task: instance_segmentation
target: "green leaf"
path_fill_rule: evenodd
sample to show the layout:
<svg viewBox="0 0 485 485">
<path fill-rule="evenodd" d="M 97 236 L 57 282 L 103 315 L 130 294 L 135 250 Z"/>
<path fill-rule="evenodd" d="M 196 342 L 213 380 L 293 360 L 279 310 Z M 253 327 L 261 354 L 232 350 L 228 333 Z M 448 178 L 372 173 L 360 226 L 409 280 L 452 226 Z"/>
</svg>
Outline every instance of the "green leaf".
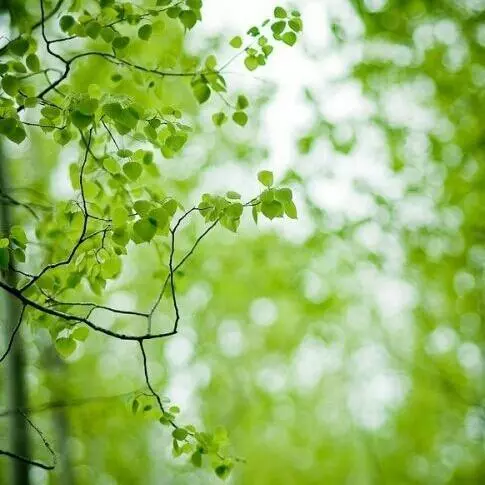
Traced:
<svg viewBox="0 0 485 485">
<path fill-rule="evenodd" d="M 176 428 L 172 433 L 173 438 L 175 438 L 175 440 L 182 441 L 187 437 L 188 433 L 186 429 L 182 428 Z"/>
<path fill-rule="evenodd" d="M 11 228 L 10 232 L 10 236 L 13 241 L 18 245 L 23 248 L 25 248 L 28 240 L 24 230 L 21 226 L 16 225 Z"/>
<path fill-rule="evenodd" d="M 215 69 L 217 65 L 217 58 L 213 55 L 209 55 L 206 60 L 205 65 L 208 70 L 215 70 Z"/>
<path fill-rule="evenodd" d="M 22 37 L 18 37 L 20 38 L 15 39 L 11 42 L 10 43 L 8 48 L 11 53 L 17 56 L 22 57 L 28 51 L 29 45 L 29 41 Z"/>
<path fill-rule="evenodd" d="M 293 32 L 285 32 L 287 33 L 283 34 L 281 38 L 282 38 L 283 42 L 290 46 L 292 46 L 296 43 L 297 39 L 297 37 L 295 33 Z"/>
<path fill-rule="evenodd" d="M 261 211 L 267 218 L 271 220 L 277 217 L 282 217 L 284 213 L 284 209 L 283 205 L 279 202 L 275 200 L 269 202 L 263 202 L 261 205 Z"/>
<path fill-rule="evenodd" d="M 9 245 L 9 239 L 7 238 L 0 238 L 0 249 L 7 248 Z"/>
<path fill-rule="evenodd" d="M 145 24 L 138 29 L 138 36 L 141 40 L 148 41 L 150 38 L 152 34 L 152 26 L 149 24 Z"/>
<path fill-rule="evenodd" d="M 218 466 L 214 468 L 214 470 L 216 474 L 219 478 L 224 480 L 228 478 L 229 476 L 231 471 L 231 467 L 227 465 L 223 464 Z"/>
<path fill-rule="evenodd" d="M 240 223 L 240 219 L 236 217 L 226 216 L 221 219 L 221 225 L 226 228 L 235 233 L 236 233 Z"/>
<path fill-rule="evenodd" d="M 107 157 L 103 159 L 103 165 L 105 169 L 109 172 L 113 174 L 115 173 L 119 173 L 120 169 L 120 167 L 117 161 L 112 157 Z"/>
<path fill-rule="evenodd" d="M 41 110 L 41 114 L 46 118 L 49 120 L 54 120 L 61 116 L 61 111 L 58 107 L 47 105 L 49 106 L 44 106 Z"/>
<path fill-rule="evenodd" d="M 239 110 L 243 110 L 247 108 L 249 106 L 249 102 L 246 96 L 242 95 L 239 95 L 237 99 L 237 101 L 236 105 Z"/>
<path fill-rule="evenodd" d="M 72 138 L 72 133 L 69 129 L 65 128 L 65 129 L 55 131 L 53 137 L 56 142 L 62 146 L 65 146 Z"/>
<path fill-rule="evenodd" d="M 239 202 L 235 202 L 237 203 L 232 203 L 225 209 L 225 213 L 228 215 L 233 218 L 238 218 L 242 215 L 243 211 L 243 205 Z"/>
<path fill-rule="evenodd" d="M 281 7 L 276 7 L 274 11 L 274 15 L 276 18 L 280 18 L 283 19 L 287 17 L 287 13 L 285 9 Z"/>
<path fill-rule="evenodd" d="M 273 32 L 273 33 L 277 35 L 282 33 L 285 29 L 286 25 L 286 21 L 277 21 L 271 25 L 271 29 Z"/>
<path fill-rule="evenodd" d="M 0 268 L 3 269 L 7 269 L 9 264 L 10 258 L 10 256 L 8 248 L 0 248 Z"/>
<path fill-rule="evenodd" d="M 148 219 L 140 219 L 133 225 L 133 229 L 135 233 L 141 240 L 145 242 L 149 242 L 155 235 L 157 226 Z"/>
<path fill-rule="evenodd" d="M 192 29 L 195 25 L 197 21 L 197 17 L 193 10 L 185 10 L 180 13 L 179 18 L 183 25 L 188 29 Z"/>
<path fill-rule="evenodd" d="M 120 36 L 113 39 L 112 44 L 113 48 L 118 49 L 123 49 L 127 47 L 130 41 L 130 38 L 126 36 Z"/>
<path fill-rule="evenodd" d="M 261 202 L 266 203 L 272 202 L 275 199 L 274 194 L 275 196 L 275 191 L 272 189 L 266 189 L 261 193 L 260 198 Z"/>
<path fill-rule="evenodd" d="M 5 119 L 0 119 L 0 133 L 7 135 L 15 129 L 18 123 L 17 119 L 13 118 L 3 118 Z"/>
<path fill-rule="evenodd" d="M 142 166 L 137 162 L 127 162 L 127 163 L 123 165 L 123 170 L 126 175 L 133 181 L 137 180 L 140 176 L 142 172 Z"/>
<path fill-rule="evenodd" d="M 29 97 L 25 99 L 24 104 L 26 108 L 31 108 L 36 107 L 39 101 L 38 98 L 34 97 Z"/>
<path fill-rule="evenodd" d="M 83 100 L 77 105 L 77 110 L 79 111 L 84 115 L 88 116 L 93 115 L 96 111 L 99 105 L 99 103 L 97 99 L 88 98 Z"/>
<path fill-rule="evenodd" d="M 113 225 L 116 227 L 121 227 L 125 225 L 127 221 L 129 216 L 128 212 L 124 207 L 120 206 L 116 206 L 116 207 L 112 209 L 112 214 L 111 216 Z"/>
<path fill-rule="evenodd" d="M 115 31 L 112 28 L 108 27 L 103 27 L 100 32 L 101 38 L 107 43 L 111 43 L 115 37 L 116 35 Z"/>
<path fill-rule="evenodd" d="M 162 228 L 166 227 L 169 221 L 169 214 L 163 207 L 152 210 L 149 214 L 150 218 L 156 221 L 156 224 L 158 228 Z"/>
<path fill-rule="evenodd" d="M 76 349 L 77 346 L 75 341 L 71 338 L 66 338 L 60 337 L 62 338 L 58 338 L 55 342 L 55 345 L 56 349 L 61 356 L 65 358 L 69 357 Z"/>
<path fill-rule="evenodd" d="M 258 177 L 259 182 L 268 187 L 272 187 L 274 180 L 273 173 L 270 171 L 264 170 L 259 172 L 257 177 Z"/>
<path fill-rule="evenodd" d="M 273 46 L 269 45 L 266 45 L 262 47 L 262 50 L 265 56 L 267 57 L 272 53 L 274 49 Z"/>
<path fill-rule="evenodd" d="M 253 37 L 257 37 L 260 33 L 260 31 L 257 26 L 252 26 L 247 32 L 247 34 L 253 36 Z"/>
<path fill-rule="evenodd" d="M 259 68 L 259 63 L 257 57 L 255 56 L 249 56 L 245 59 L 244 63 L 246 67 L 249 71 L 254 71 L 258 66 Z"/>
<path fill-rule="evenodd" d="M 227 121 L 227 117 L 225 113 L 221 112 L 219 112 L 212 115 L 212 120 L 215 126 L 221 126 Z"/>
<path fill-rule="evenodd" d="M 199 452 L 201 451 L 197 451 L 193 453 L 191 457 L 191 461 L 192 465 L 198 468 L 200 468 L 202 465 L 202 454 Z"/>
<path fill-rule="evenodd" d="M 26 259 L 25 254 L 25 253 L 21 248 L 15 248 L 13 251 L 13 256 L 16 261 L 24 263 Z"/>
<path fill-rule="evenodd" d="M 152 209 L 152 205 L 149 201 L 145 200 L 136 200 L 133 206 L 134 210 L 135 209 L 136 213 L 142 217 L 146 217 Z"/>
<path fill-rule="evenodd" d="M 292 201 L 285 203 L 285 212 L 288 217 L 292 219 L 297 219 L 297 209 L 293 201 Z"/>
<path fill-rule="evenodd" d="M 93 39 L 96 39 L 100 33 L 102 27 L 101 27 L 100 23 L 94 20 L 90 22 L 85 26 L 85 31 L 88 36 Z"/>
<path fill-rule="evenodd" d="M 209 86 L 205 83 L 201 81 L 199 81 L 192 85 L 194 94 L 197 100 L 200 104 L 202 104 L 207 101 L 210 97 L 211 93 Z"/>
<path fill-rule="evenodd" d="M 40 63 L 39 59 L 36 54 L 31 53 L 33 54 L 29 54 L 26 58 L 26 64 L 29 69 L 33 72 L 38 72 L 40 69 Z"/>
<path fill-rule="evenodd" d="M 247 124 L 248 120 L 248 117 L 246 113 L 242 111 L 238 111 L 234 113 L 232 117 L 234 122 L 243 127 Z"/>
<path fill-rule="evenodd" d="M 76 24 L 75 20 L 72 16 L 68 15 L 65 15 L 60 18 L 59 23 L 61 29 L 65 32 L 67 32 L 67 31 Z"/>
<path fill-rule="evenodd" d="M 76 327 L 71 333 L 71 337 L 75 340 L 80 341 L 85 341 L 89 335 L 89 329 L 88 327 L 83 325 L 83 326 Z"/>
<path fill-rule="evenodd" d="M 242 47 L 243 43 L 243 41 L 241 37 L 240 36 L 236 36 L 232 38 L 229 43 L 231 47 L 238 49 Z"/>
<path fill-rule="evenodd" d="M 186 0 L 186 3 L 189 8 L 194 9 L 201 9 L 202 7 L 202 0 Z"/>
<path fill-rule="evenodd" d="M 122 267 L 120 258 L 114 255 L 112 255 L 103 262 L 101 266 L 101 274 L 104 279 L 112 279 L 117 276 L 120 272 Z"/>
<path fill-rule="evenodd" d="M 133 152 L 131 150 L 127 149 L 121 149 L 117 151 L 117 155 L 121 158 L 130 158 L 133 154 Z"/>
<path fill-rule="evenodd" d="M 2 79 L 2 80 L 1 84 L 4 91 L 9 95 L 13 97 L 17 94 L 20 86 L 19 80 L 15 77 L 10 75 L 5 75 Z"/>
<path fill-rule="evenodd" d="M 19 61 L 15 61 L 11 63 L 12 68 L 18 73 L 20 73 L 22 74 L 27 72 L 27 70 L 23 63 Z"/>
<path fill-rule="evenodd" d="M 82 129 L 86 128 L 88 126 L 93 122 L 94 118 L 93 116 L 88 116 L 84 114 L 77 110 L 76 110 L 71 113 L 70 117 L 72 122 L 77 128 Z"/>
<path fill-rule="evenodd" d="M 241 194 L 238 193 L 234 191 L 228 191 L 226 194 L 226 196 L 228 199 L 235 200 L 241 199 Z"/>
<path fill-rule="evenodd" d="M 176 200 L 172 199 L 169 199 L 163 203 L 163 208 L 167 211 L 170 216 L 173 216 L 176 212 L 179 206 L 179 205 Z"/>
<path fill-rule="evenodd" d="M 290 20 L 288 24 L 291 29 L 296 32 L 301 32 L 303 28 L 303 23 L 301 19 L 299 18 L 294 18 Z"/>
<path fill-rule="evenodd" d="M 283 203 L 284 204 L 286 204 L 292 201 L 292 191 L 288 188 L 280 188 L 282 189 L 277 189 L 275 192 L 275 199 Z"/>
<path fill-rule="evenodd" d="M 17 144 L 19 144 L 23 142 L 23 141 L 26 137 L 26 133 L 22 125 L 17 121 L 16 121 L 14 127 L 6 133 L 5 134 L 9 140 Z"/>
<path fill-rule="evenodd" d="M 165 141 L 165 145 L 171 150 L 175 152 L 180 151 L 183 147 L 187 140 L 187 137 L 182 135 L 170 135 Z"/>
<path fill-rule="evenodd" d="M 174 19 L 178 17 L 182 11 L 180 7 L 176 6 L 173 6 L 166 10 L 166 12 L 167 16 Z"/>
<path fill-rule="evenodd" d="M 259 205 L 254 205 L 252 208 L 252 216 L 255 223 L 257 224 L 258 222 L 259 209 Z"/>
</svg>

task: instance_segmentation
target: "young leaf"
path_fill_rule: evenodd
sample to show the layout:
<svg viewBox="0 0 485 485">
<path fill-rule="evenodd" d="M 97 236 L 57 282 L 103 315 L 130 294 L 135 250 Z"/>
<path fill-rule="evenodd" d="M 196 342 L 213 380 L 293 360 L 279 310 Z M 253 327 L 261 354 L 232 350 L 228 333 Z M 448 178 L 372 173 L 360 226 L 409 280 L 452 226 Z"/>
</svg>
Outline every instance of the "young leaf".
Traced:
<svg viewBox="0 0 485 485">
<path fill-rule="evenodd" d="M 241 199 L 241 194 L 238 193 L 233 191 L 229 191 L 226 193 L 226 197 L 229 199 L 236 200 Z"/>
<path fill-rule="evenodd" d="M 156 225 L 152 223 L 149 219 L 140 219 L 133 225 L 133 229 L 136 234 L 142 241 L 147 242 L 151 240 L 155 236 L 156 230 Z"/>
<path fill-rule="evenodd" d="M 72 122 L 77 128 L 82 129 L 83 129 L 90 125 L 94 119 L 93 116 L 88 116 L 77 110 L 76 110 L 71 113 L 70 117 Z"/>
<path fill-rule="evenodd" d="M 287 17 L 287 13 L 285 9 L 281 7 L 276 7 L 274 11 L 274 15 L 276 18 L 280 18 L 283 19 Z"/>
<path fill-rule="evenodd" d="M 13 54 L 19 57 L 22 57 L 27 51 L 29 47 L 29 41 L 22 37 L 20 37 L 10 42 L 10 43 L 8 47 L 9 51 Z"/>
<path fill-rule="evenodd" d="M 185 10 L 180 13 L 179 18 L 183 25 L 188 29 L 192 29 L 195 25 L 197 21 L 197 17 L 193 10 Z"/>
<path fill-rule="evenodd" d="M 258 66 L 259 68 L 259 63 L 257 57 L 253 56 L 249 56 L 245 59 L 244 63 L 246 67 L 249 71 L 254 71 Z"/>
<path fill-rule="evenodd" d="M 188 433 L 186 429 L 182 428 L 177 428 L 172 432 L 172 436 L 176 439 L 174 440 L 183 441 L 187 437 Z"/>
<path fill-rule="evenodd" d="M 59 23 L 61 30 L 65 31 L 66 32 L 70 29 L 76 24 L 75 20 L 72 16 L 68 15 L 65 15 L 60 18 Z"/>
<path fill-rule="evenodd" d="M 249 106 L 249 102 L 246 96 L 242 95 L 239 95 L 237 99 L 237 101 L 236 105 L 239 110 L 243 110 L 247 108 Z"/>
<path fill-rule="evenodd" d="M 113 48 L 118 49 L 123 49 L 127 47 L 130 41 L 130 38 L 126 36 L 120 36 L 113 39 L 112 44 Z"/>
<path fill-rule="evenodd" d="M 246 113 L 242 111 L 238 111 L 233 114 L 233 118 L 232 116 L 234 122 L 243 127 L 247 124 L 248 120 L 248 117 Z"/>
<path fill-rule="evenodd" d="M 1 84 L 4 91 L 9 95 L 13 97 L 17 94 L 20 86 L 19 80 L 15 77 L 10 75 L 5 75 L 2 79 L 2 80 Z"/>
<path fill-rule="evenodd" d="M 40 63 L 39 59 L 36 54 L 29 54 L 26 58 L 26 64 L 29 69 L 33 72 L 38 72 L 40 69 Z"/>
<path fill-rule="evenodd" d="M 202 454 L 199 452 L 201 451 L 197 451 L 191 455 L 191 463 L 196 467 L 200 468 L 202 465 Z"/>
<path fill-rule="evenodd" d="M 211 93 L 211 91 L 207 84 L 201 81 L 195 83 L 192 87 L 193 87 L 193 91 L 196 98 L 199 103 L 202 104 L 207 101 L 210 97 Z"/>
<path fill-rule="evenodd" d="M 286 21 L 277 21 L 271 25 L 271 30 L 272 28 L 273 33 L 277 35 L 282 33 L 285 29 L 286 25 Z"/>
<path fill-rule="evenodd" d="M 273 184 L 274 179 L 273 177 L 273 173 L 269 171 L 265 170 L 258 172 L 258 180 L 264 185 L 270 188 Z"/>
<path fill-rule="evenodd" d="M 281 38 L 287 45 L 292 46 L 296 43 L 297 39 L 296 35 L 295 33 L 290 31 L 283 34 Z"/>
<path fill-rule="evenodd" d="M 277 217 L 282 217 L 284 213 L 284 209 L 283 205 L 279 202 L 275 200 L 269 202 L 265 202 L 261 204 L 261 211 L 267 218 L 271 220 Z"/>
<path fill-rule="evenodd" d="M 69 357 L 76 349 L 76 342 L 71 338 L 60 338 L 56 339 L 55 344 L 56 349 L 61 356 L 65 358 Z"/>
<path fill-rule="evenodd" d="M 288 217 L 292 219 L 297 219 L 297 209 L 295 205 L 292 201 L 285 203 L 285 212 Z"/>
<path fill-rule="evenodd" d="M 223 465 L 216 466 L 214 470 L 217 476 L 222 479 L 225 480 L 229 476 L 231 471 L 231 467 L 225 464 L 221 464 Z"/>
<path fill-rule="evenodd" d="M 215 113 L 212 117 L 212 120 L 215 126 L 221 126 L 227 121 L 227 117 L 225 113 L 221 112 L 217 112 L 219 113 Z"/>
<path fill-rule="evenodd" d="M 238 49 L 242 47 L 243 41 L 241 37 L 240 36 L 236 36 L 232 38 L 229 43 L 231 47 Z"/>
<path fill-rule="evenodd" d="M 128 176 L 128 178 L 134 181 L 138 179 L 140 176 L 142 172 L 142 166 L 137 162 L 127 162 L 127 163 L 123 165 L 123 169 L 124 173 Z"/>
<path fill-rule="evenodd" d="M 85 341 L 89 335 L 89 328 L 85 326 L 79 326 L 72 331 L 71 336 L 74 340 L 81 341 Z"/>
<path fill-rule="evenodd" d="M 149 24 L 145 24 L 138 29 L 138 36 L 141 40 L 148 41 L 150 38 L 152 34 L 152 26 Z"/>
</svg>

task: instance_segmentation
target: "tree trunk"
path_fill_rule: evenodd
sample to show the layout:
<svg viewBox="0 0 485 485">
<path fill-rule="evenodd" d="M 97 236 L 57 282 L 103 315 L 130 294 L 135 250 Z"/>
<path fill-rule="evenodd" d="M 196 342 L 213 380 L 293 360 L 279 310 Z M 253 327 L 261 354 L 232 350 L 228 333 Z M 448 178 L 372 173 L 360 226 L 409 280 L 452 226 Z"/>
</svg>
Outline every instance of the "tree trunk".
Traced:
<svg viewBox="0 0 485 485">
<path fill-rule="evenodd" d="M 25 377 L 25 356 L 21 337 L 22 333 L 21 328 L 8 355 L 4 362 L 6 379 L 6 389 L 8 408 L 13 409 L 27 408 L 27 389 Z M 28 432 L 28 424 L 20 413 L 16 413 L 11 416 L 9 424 L 9 451 L 24 457 L 31 457 Z M 19 319 L 21 308 L 17 300 L 9 295 L 2 295 L 3 318 L 5 322 L 4 335 L 7 343 Z M 30 485 L 29 474 L 29 465 L 17 460 L 10 460 L 10 478 L 8 483 L 12 485 Z M 9 234 L 12 223 L 12 214 L 8 202 L 0 200 L 0 230 L 3 235 Z M 6 160 L 0 144 L 0 191 L 6 194 L 8 185 L 8 173 Z M 15 287 L 17 283 L 17 275 L 11 268 L 2 273 L 3 279 L 11 286 Z"/>
</svg>

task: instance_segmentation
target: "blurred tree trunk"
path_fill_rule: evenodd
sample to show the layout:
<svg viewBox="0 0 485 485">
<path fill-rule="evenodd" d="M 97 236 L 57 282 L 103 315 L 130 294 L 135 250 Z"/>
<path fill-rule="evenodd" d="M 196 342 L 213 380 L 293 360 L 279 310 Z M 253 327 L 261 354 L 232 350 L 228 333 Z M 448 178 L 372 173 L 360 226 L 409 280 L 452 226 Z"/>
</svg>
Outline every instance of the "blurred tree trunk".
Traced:
<svg viewBox="0 0 485 485">
<path fill-rule="evenodd" d="M 19 330 L 9 354 L 4 362 L 6 379 L 7 405 L 9 409 L 24 409 L 28 407 L 27 390 L 25 375 L 25 359 L 21 329 Z M 9 426 L 9 451 L 25 457 L 31 457 L 27 422 L 20 413 L 16 413 L 11 416 Z M 5 342 L 9 339 L 19 319 L 21 308 L 17 300 L 4 293 L 2 300 L 3 314 L 5 321 Z M 17 460 L 10 460 L 11 467 L 9 485 L 30 485 L 29 474 L 29 465 Z M 12 221 L 11 207 L 5 199 L 0 199 L 0 229 L 3 234 L 9 234 Z M 8 173 L 5 156 L 0 144 L 0 191 L 6 194 L 8 186 Z M 3 272 L 2 277 L 10 286 L 17 286 L 17 277 L 13 267 Z"/>
<path fill-rule="evenodd" d="M 70 429 L 69 415 L 68 408 L 61 408 L 53 410 L 52 414 L 53 424 L 56 436 L 56 442 L 60 451 L 59 458 L 59 467 L 57 471 L 58 483 L 62 485 L 75 485 L 75 478 L 71 461 Z M 57 353 L 51 345 L 43 351 L 42 368 L 45 370 L 46 376 L 45 382 L 51 393 L 51 397 L 53 401 L 63 401 L 66 397 L 64 387 L 68 387 L 67 383 L 68 377 L 68 369 L 66 363 L 59 358 Z"/>
</svg>

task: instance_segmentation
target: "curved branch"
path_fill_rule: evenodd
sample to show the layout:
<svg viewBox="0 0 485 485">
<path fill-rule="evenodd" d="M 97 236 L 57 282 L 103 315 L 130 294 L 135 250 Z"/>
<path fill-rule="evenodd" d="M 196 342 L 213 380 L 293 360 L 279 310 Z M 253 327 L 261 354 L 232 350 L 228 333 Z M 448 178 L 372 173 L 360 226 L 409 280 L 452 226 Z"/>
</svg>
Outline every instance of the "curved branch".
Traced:
<svg viewBox="0 0 485 485">
<path fill-rule="evenodd" d="M 2 363 L 5 359 L 9 353 L 13 345 L 15 337 L 22 323 L 25 310 L 26 306 L 24 305 L 22 308 L 19 318 L 18 322 L 11 336 L 8 344 L 6 349 L 0 358 L 0 363 Z"/>
<path fill-rule="evenodd" d="M 57 462 L 56 455 L 51 446 L 40 429 L 22 412 L 20 412 L 25 419 L 28 423 L 36 432 L 42 440 L 44 445 L 51 455 L 53 460 L 52 466 L 36 460 L 31 459 L 6 450 L 0 449 L 0 455 L 6 456 L 13 459 L 30 465 L 36 467 L 49 471 L 55 469 Z"/>
</svg>

